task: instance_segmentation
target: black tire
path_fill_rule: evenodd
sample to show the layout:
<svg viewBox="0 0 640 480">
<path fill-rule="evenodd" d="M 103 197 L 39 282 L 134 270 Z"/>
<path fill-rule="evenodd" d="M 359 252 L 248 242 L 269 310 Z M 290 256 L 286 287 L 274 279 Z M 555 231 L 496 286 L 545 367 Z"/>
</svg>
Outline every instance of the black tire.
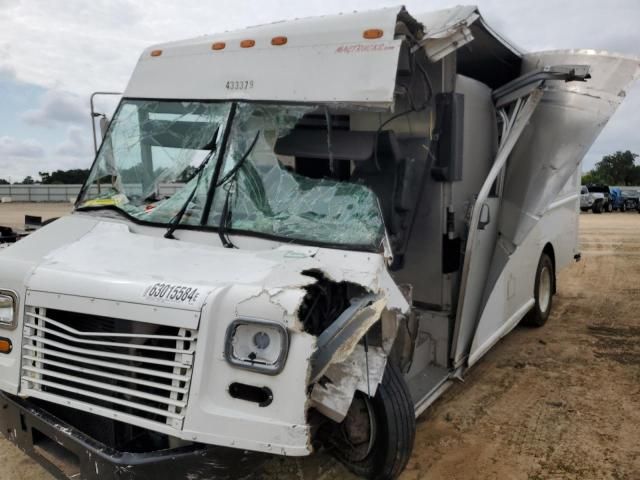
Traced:
<svg viewBox="0 0 640 480">
<path fill-rule="evenodd" d="M 606 210 L 608 214 L 609 213 L 613 212 L 613 205 L 610 203 L 609 202 L 606 206 Z"/>
<path fill-rule="evenodd" d="M 595 214 L 601 214 L 603 210 L 601 202 L 596 202 L 592 207 L 592 212 Z"/>
<path fill-rule="evenodd" d="M 553 297 L 555 290 L 555 273 L 553 263 L 551 259 L 546 253 L 542 253 L 536 270 L 534 288 L 534 292 L 535 304 L 525 317 L 523 323 L 526 325 L 534 327 L 542 327 L 547 321 L 551 311 L 553 303 Z"/>
<path fill-rule="evenodd" d="M 586 212 L 590 209 L 584 207 L 580 207 L 580 209 L 582 212 Z"/>
<path fill-rule="evenodd" d="M 383 379 L 377 390 L 374 399 L 361 393 L 360 401 L 368 402 L 372 407 L 375 428 L 370 429 L 376 432 L 370 441 L 368 450 L 363 457 L 355 460 L 344 439 L 342 446 L 334 444 L 332 452 L 335 457 L 356 475 L 372 480 L 389 480 L 396 479 L 405 468 L 411 455 L 414 445 L 416 426 L 414 405 L 407 385 L 398 367 L 388 362 Z"/>
</svg>

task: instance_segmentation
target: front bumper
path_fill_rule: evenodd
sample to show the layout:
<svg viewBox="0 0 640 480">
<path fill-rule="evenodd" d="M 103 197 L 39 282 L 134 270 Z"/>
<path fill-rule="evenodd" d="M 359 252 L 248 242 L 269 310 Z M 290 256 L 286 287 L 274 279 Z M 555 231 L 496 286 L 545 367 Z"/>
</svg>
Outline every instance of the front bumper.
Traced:
<svg viewBox="0 0 640 480">
<path fill-rule="evenodd" d="M 222 447 L 211 447 L 200 444 L 146 453 L 128 453 L 115 450 L 91 438 L 70 425 L 63 422 L 33 403 L 0 392 L 0 427 L 7 438 L 59 479 L 107 480 L 184 479 L 192 480 L 249 478 L 260 466 L 266 456 Z"/>
</svg>

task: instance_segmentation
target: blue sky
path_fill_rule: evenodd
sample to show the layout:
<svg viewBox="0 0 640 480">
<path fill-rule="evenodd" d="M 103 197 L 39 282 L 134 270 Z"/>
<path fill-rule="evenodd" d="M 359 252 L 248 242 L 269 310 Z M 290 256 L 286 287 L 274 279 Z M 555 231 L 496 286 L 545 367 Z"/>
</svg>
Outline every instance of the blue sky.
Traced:
<svg viewBox="0 0 640 480">
<path fill-rule="evenodd" d="M 86 168 L 92 163 L 93 153 L 88 104 L 89 93 L 97 90 L 122 91 L 142 49 L 154 43 L 185 38 L 289 18 L 368 9 L 402 3 L 394 0 L 306 0 L 219 1 L 185 0 L 172 4 L 159 0 L 136 2 L 132 0 L 0 0 L 0 177 L 19 181 L 26 175 L 36 176 L 39 171 L 73 168 Z M 524 50 L 531 51 L 565 48 L 594 48 L 640 56 L 640 1 L 636 0 L 535 0 L 477 0 L 480 10 L 489 24 Z M 640 153 L 640 85 L 636 84 L 585 159 L 583 170 L 590 169 L 604 154 L 627 149 Z M 404 2 L 409 11 L 427 11 L 453 6 L 456 2 L 415 0 Z M 111 111 L 112 104 L 99 104 L 100 110 Z"/>
</svg>

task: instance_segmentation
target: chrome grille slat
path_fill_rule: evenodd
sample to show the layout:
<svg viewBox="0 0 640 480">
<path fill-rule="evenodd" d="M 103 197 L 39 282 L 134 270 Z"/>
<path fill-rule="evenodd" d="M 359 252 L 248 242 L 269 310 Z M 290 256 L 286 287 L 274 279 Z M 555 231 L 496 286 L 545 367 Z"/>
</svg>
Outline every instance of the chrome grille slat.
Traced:
<svg viewBox="0 0 640 480">
<path fill-rule="evenodd" d="M 150 411 L 159 415 L 168 416 L 178 419 L 182 418 L 180 415 L 171 413 L 168 411 L 146 406 L 142 406 L 134 402 L 127 401 L 96 393 L 95 392 L 81 389 L 67 386 L 68 385 L 27 377 L 23 377 L 23 380 L 34 383 L 66 390 L 86 397 L 99 399 L 140 410 Z"/>
<path fill-rule="evenodd" d="M 159 383 L 138 379 L 134 377 L 128 377 L 121 375 L 90 369 L 78 367 L 51 360 L 25 355 L 24 354 L 23 359 L 28 360 L 46 365 L 51 365 L 73 371 L 90 374 L 96 376 L 102 376 L 108 378 L 115 378 L 115 379 L 137 384 L 184 394 L 188 393 L 187 388 L 180 388 Z M 186 377 L 182 376 L 181 381 L 187 381 Z M 181 380 L 172 380 L 175 382 L 179 382 Z"/>
<path fill-rule="evenodd" d="M 134 334 L 118 333 L 94 332 L 85 332 L 77 330 L 47 317 L 30 312 L 26 312 L 26 316 L 47 321 L 49 323 L 74 334 L 79 336 L 106 337 L 139 338 L 173 340 L 179 341 L 180 340 L 184 340 L 184 337 L 177 336 L 157 335 Z M 190 338 L 196 339 L 196 335 Z"/>
<path fill-rule="evenodd" d="M 72 347 L 66 344 L 60 342 L 47 339 L 42 336 L 26 335 L 23 337 L 34 342 L 56 347 L 64 350 L 82 354 L 107 358 L 136 361 L 144 363 L 174 367 L 183 365 L 180 362 L 151 359 L 146 357 L 131 355 L 83 349 L 76 347 Z"/>
<path fill-rule="evenodd" d="M 32 345 L 24 345 L 23 348 L 42 356 L 47 355 L 74 361 L 80 361 L 87 364 L 115 369 L 123 370 L 164 378 L 182 381 L 186 381 L 189 376 L 181 375 L 176 375 L 172 373 L 161 372 L 138 367 L 124 366 L 120 366 L 120 364 L 111 363 L 90 358 L 86 358 L 57 351 L 45 349 L 40 347 L 36 347 Z"/>
<path fill-rule="evenodd" d="M 151 347 L 143 345 L 130 344 L 115 342 L 108 342 L 74 338 L 74 337 L 43 327 L 31 323 L 27 323 L 26 326 L 45 333 L 48 333 L 57 337 L 76 343 L 80 343 L 90 345 L 98 345 L 118 348 L 144 350 L 150 350 L 164 352 L 181 353 L 192 354 L 193 350 L 191 349 L 187 350 L 156 347 Z"/>
<path fill-rule="evenodd" d="M 23 371 L 35 373 L 63 380 L 67 380 L 73 383 L 94 387 L 104 390 L 116 392 L 137 397 L 156 401 L 168 405 L 184 408 L 186 403 L 173 400 L 169 398 L 164 398 L 160 396 L 141 392 L 134 389 L 119 387 L 99 382 L 84 379 L 80 377 L 47 370 L 40 368 L 24 366 Z"/>
<path fill-rule="evenodd" d="M 181 429 L 187 404 L 198 331 L 84 314 L 28 306 L 25 310 L 25 319 L 23 339 L 22 391 L 27 394 L 77 408 L 86 409 L 86 404 L 94 406 L 88 410 L 114 418 L 138 418 L 141 424 L 164 424 L 168 428 Z"/>
</svg>

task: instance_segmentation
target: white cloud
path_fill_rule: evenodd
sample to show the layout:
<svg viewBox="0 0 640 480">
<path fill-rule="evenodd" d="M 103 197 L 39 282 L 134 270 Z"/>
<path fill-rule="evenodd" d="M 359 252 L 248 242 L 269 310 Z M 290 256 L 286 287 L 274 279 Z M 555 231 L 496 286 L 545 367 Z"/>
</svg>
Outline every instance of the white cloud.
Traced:
<svg viewBox="0 0 640 480">
<path fill-rule="evenodd" d="M 52 170 L 70 168 L 87 168 L 90 164 L 93 154 L 92 147 L 88 140 L 87 129 L 73 126 L 67 129 L 66 138 L 54 148 L 52 158 L 55 162 L 55 166 L 50 167 Z"/>
<path fill-rule="evenodd" d="M 58 169 L 89 168 L 94 155 L 87 133 L 86 128 L 72 126 L 67 128 L 64 138 L 51 148 L 45 148 L 39 141 L 32 139 L 21 139 L 11 136 L 0 136 L 0 178 L 11 177 L 15 180 L 20 180 L 28 174 L 36 178 L 39 171 L 53 171 Z"/>
<path fill-rule="evenodd" d="M 39 108 L 25 112 L 20 116 L 25 122 L 31 125 L 50 127 L 60 124 L 70 124 L 89 123 L 89 109 L 79 97 L 66 92 L 54 90 L 48 90 L 42 97 Z"/>
<path fill-rule="evenodd" d="M 0 136 L 0 160 L 7 158 L 12 159 L 20 159 L 41 158 L 44 154 L 44 148 L 35 140 L 21 140 L 14 137 L 6 136 Z"/>
<path fill-rule="evenodd" d="M 45 154 L 45 150 L 39 142 L 33 139 L 23 140 L 10 136 L 0 136 L 0 177 L 8 180 L 17 181 L 38 171 L 38 166 L 41 164 Z"/>
</svg>

